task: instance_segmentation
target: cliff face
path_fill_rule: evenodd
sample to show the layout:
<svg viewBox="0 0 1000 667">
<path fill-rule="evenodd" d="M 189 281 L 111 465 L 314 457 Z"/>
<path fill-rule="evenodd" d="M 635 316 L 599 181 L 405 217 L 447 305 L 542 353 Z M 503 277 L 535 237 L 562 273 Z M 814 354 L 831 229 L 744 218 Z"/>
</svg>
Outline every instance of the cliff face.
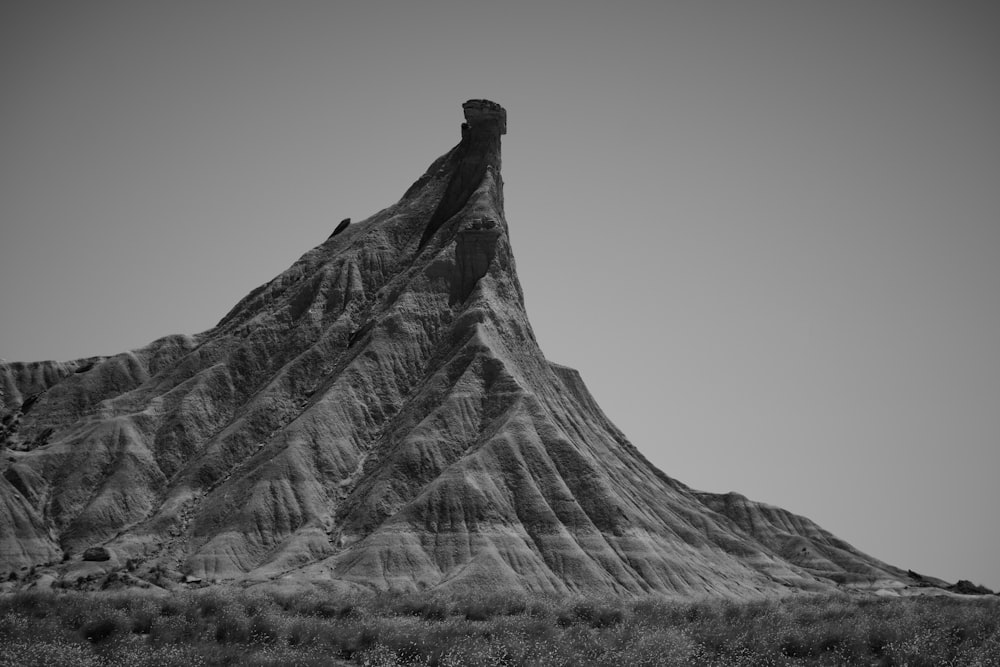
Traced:
<svg viewBox="0 0 1000 667">
<path fill-rule="evenodd" d="M 742 499 L 697 493 L 654 468 L 604 416 L 575 371 L 546 361 L 528 323 L 511 253 L 500 178 L 500 137 L 506 130 L 506 114 L 498 104 L 480 100 L 466 103 L 461 143 L 431 165 L 399 202 L 365 220 L 347 225 L 267 284 L 251 292 L 211 330 L 193 337 L 171 336 L 124 354 L 61 364 L 0 364 L 5 414 L 14 415 L 29 396 L 36 396 L 7 437 L 0 483 L 0 573 L 57 561 L 57 575 L 71 580 L 87 571 L 80 557 L 88 547 L 104 546 L 110 555 L 100 573 L 127 566 L 133 577 L 160 580 L 185 574 L 215 581 L 287 578 L 337 582 L 344 587 L 403 590 L 480 588 L 621 594 L 646 593 L 747 595 L 791 589 L 822 590 L 844 581 L 891 580 L 902 586 L 907 574 L 862 554 L 800 517 Z"/>
</svg>

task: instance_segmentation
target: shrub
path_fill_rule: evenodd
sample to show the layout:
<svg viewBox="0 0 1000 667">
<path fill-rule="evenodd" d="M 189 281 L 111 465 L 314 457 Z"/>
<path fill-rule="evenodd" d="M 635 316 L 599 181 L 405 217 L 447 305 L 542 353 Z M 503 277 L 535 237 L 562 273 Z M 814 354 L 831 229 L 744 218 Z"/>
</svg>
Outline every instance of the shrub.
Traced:
<svg viewBox="0 0 1000 667">
<path fill-rule="evenodd" d="M 421 612 L 421 617 L 427 620 L 441 621 L 448 617 L 449 613 L 448 605 L 440 600 L 435 599 L 428 602 Z"/>
<path fill-rule="evenodd" d="M 282 618 L 277 614 L 270 612 L 260 612 L 252 618 L 250 624 L 252 642 L 259 643 L 269 644 L 278 642 L 284 634 L 284 623 Z"/>
<path fill-rule="evenodd" d="M 183 614 L 185 609 L 185 599 L 178 597 L 171 597 L 166 600 L 160 609 L 160 615 L 165 616 L 174 616 Z"/>
<path fill-rule="evenodd" d="M 467 620 L 477 622 L 486 621 L 493 617 L 493 610 L 488 607 L 484 602 L 469 601 L 462 604 L 456 609 L 457 613 L 463 615 Z"/>
<path fill-rule="evenodd" d="M 608 604 L 601 604 L 591 601 L 579 602 L 574 606 L 573 613 L 576 618 L 587 623 L 594 628 L 598 628 L 611 627 L 619 624 L 624 620 L 625 616 L 623 609 L 619 606 Z"/>
<path fill-rule="evenodd" d="M 292 646 L 308 646 L 320 643 L 328 630 L 329 625 L 321 620 L 312 618 L 306 618 L 293 621 L 288 631 L 288 643 Z"/>
<path fill-rule="evenodd" d="M 808 657 L 814 654 L 811 644 L 808 638 L 799 633 L 786 634 L 781 640 L 780 645 L 780 650 L 783 655 L 794 658 L 803 658 Z"/>
<path fill-rule="evenodd" d="M 249 643 L 253 632 L 250 621 L 241 610 L 231 610 L 224 613 L 220 614 L 216 621 L 214 636 L 216 641 L 224 643 Z"/>
<path fill-rule="evenodd" d="M 365 625 L 346 635 L 341 643 L 341 652 L 344 656 L 349 658 L 355 655 L 369 650 L 375 646 L 378 642 L 379 636 L 377 629 L 369 625 Z"/>
<path fill-rule="evenodd" d="M 100 643 L 108 640 L 122 632 L 123 628 L 123 619 L 116 616 L 102 616 L 87 623 L 82 627 L 81 632 L 82 636 L 92 643 Z"/>
<path fill-rule="evenodd" d="M 231 605 L 231 600 L 224 597 L 222 593 L 214 591 L 199 594 L 196 599 L 196 606 L 200 615 L 204 617 L 213 617 Z"/>
<path fill-rule="evenodd" d="M 357 608 L 350 602 L 340 602 L 332 600 L 320 600 L 309 610 L 312 614 L 322 618 L 348 618 L 357 614 Z"/>
<path fill-rule="evenodd" d="M 137 634 L 148 634 L 151 632 L 154 620 L 156 616 L 154 613 L 148 610 L 138 610 L 132 615 L 131 632 Z"/>
</svg>

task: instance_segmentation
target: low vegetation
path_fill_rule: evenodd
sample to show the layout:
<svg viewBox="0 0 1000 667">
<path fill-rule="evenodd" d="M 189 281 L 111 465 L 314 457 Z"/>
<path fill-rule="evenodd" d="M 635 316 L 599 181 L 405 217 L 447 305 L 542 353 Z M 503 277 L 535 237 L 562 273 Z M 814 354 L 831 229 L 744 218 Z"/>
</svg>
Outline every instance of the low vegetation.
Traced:
<svg viewBox="0 0 1000 667">
<path fill-rule="evenodd" d="M 708 666 L 823 665 L 994 666 L 1000 664 L 1000 599 L 992 596 L 970 599 L 917 597 L 889 599 L 843 595 L 821 597 L 800 595 L 782 600 L 677 602 L 657 599 L 627 600 L 562 599 L 507 594 L 452 598 L 410 595 L 334 598 L 315 593 L 297 595 L 208 589 L 174 594 L 129 591 L 94 593 L 29 591 L 0 597 L 0 665 L 78 666 L 101 665 L 159 666 L 236 665 L 545 665 L 677 665 Z"/>
</svg>

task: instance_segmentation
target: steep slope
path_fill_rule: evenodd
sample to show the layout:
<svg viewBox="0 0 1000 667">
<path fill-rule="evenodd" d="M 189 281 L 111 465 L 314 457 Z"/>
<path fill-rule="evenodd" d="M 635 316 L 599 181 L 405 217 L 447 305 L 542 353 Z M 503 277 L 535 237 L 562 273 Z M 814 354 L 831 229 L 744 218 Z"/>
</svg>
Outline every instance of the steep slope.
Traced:
<svg viewBox="0 0 1000 667">
<path fill-rule="evenodd" d="M 74 362 L 0 365 L 8 424 L 0 494 L 0 571 L 59 561 L 63 578 L 79 577 L 81 556 L 88 547 L 105 546 L 110 557 L 103 572 L 126 566 L 140 578 L 189 576 L 215 581 L 261 580 L 278 577 L 338 582 L 341 586 L 399 590 L 484 588 L 563 592 L 751 595 L 792 589 L 821 590 L 840 582 L 870 580 L 908 581 L 905 573 L 862 554 L 800 517 L 729 496 L 697 493 L 654 468 L 605 417 L 574 370 L 549 363 L 539 349 L 526 316 L 504 216 L 499 137 L 506 132 L 506 111 L 490 101 L 467 101 L 461 142 L 429 168 L 396 204 L 359 223 L 345 224 L 275 279 L 251 292 L 211 330 L 193 337 L 172 336 L 118 356 Z"/>
</svg>

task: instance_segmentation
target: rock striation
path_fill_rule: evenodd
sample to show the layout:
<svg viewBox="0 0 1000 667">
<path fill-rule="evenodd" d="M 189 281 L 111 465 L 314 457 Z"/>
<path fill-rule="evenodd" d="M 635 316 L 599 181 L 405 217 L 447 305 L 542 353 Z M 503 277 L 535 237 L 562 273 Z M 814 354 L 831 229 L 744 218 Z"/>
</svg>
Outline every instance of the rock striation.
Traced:
<svg viewBox="0 0 1000 667">
<path fill-rule="evenodd" d="M 397 203 L 360 222 L 340 224 L 331 236 L 271 281 L 252 291 L 210 330 L 195 336 L 169 336 L 116 356 L 61 363 L 0 364 L 1 410 L 17 422 L 0 465 L 0 575 L 47 564 L 63 581 L 127 566 L 132 577 L 154 581 L 245 582 L 273 580 L 324 582 L 347 590 L 515 590 L 587 594 L 758 595 L 876 581 L 904 587 L 913 577 L 854 549 L 802 517 L 737 496 L 697 492 L 653 467 L 600 410 L 577 371 L 549 362 L 539 348 L 526 315 L 503 207 L 500 147 L 507 113 L 495 102 L 467 101 L 460 144 L 435 161 Z"/>
</svg>

